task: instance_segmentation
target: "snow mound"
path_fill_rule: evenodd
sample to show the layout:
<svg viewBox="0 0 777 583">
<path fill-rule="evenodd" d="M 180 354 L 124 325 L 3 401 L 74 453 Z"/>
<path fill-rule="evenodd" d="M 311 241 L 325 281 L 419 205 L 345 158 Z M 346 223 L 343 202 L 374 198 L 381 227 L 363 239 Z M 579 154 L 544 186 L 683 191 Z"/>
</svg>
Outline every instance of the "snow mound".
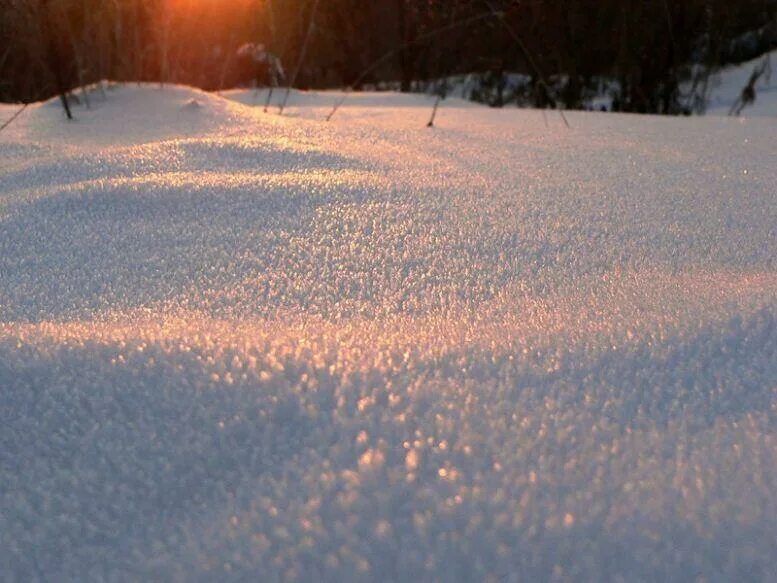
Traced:
<svg viewBox="0 0 777 583">
<path fill-rule="evenodd" d="M 78 152 L 100 150 L 184 138 L 194 138 L 239 125 L 243 119 L 251 117 L 250 113 L 242 112 L 230 102 L 191 87 L 142 85 L 109 86 L 104 94 L 93 90 L 87 100 L 82 96 L 73 105 L 74 123 L 62 123 L 64 114 L 58 99 L 53 99 L 43 104 L 30 107 L 23 115 L 22 123 L 15 122 L 3 131 L 7 138 L 19 143 L 30 143 L 48 146 L 58 154 L 64 149 Z M 198 111 L 196 116 L 191 115 L 191 111 Z"/>
<path fill-rule="evenodd" d="M 393 95 L 350 100 L 330 124 L 321 120 L 337 95 L 293 94 L 288 117 L 262 113 L 259 107 L 181 87 L 116 87 L 67 124 L 55 107 L 33 106 L 0 135 L 0 564 L 9 580 L 709 580 L 774 580 L 777 530 L 777 168 L 773 162 L 777 122 L 569 113 L 570 131 L 558 119 L 535 111 L 494 110 L 445 101 L 434 130 L 425 128 L 431 103 Z M 195 116 L 182 109 L 193 100 L 203 105 Z"/>
<path fill-rule="evenodd" d="M 193 111 L 201 110 L 204 106 L 200 100 L 193 98 L 184 103 L 181 109 Z"/>
</svg>

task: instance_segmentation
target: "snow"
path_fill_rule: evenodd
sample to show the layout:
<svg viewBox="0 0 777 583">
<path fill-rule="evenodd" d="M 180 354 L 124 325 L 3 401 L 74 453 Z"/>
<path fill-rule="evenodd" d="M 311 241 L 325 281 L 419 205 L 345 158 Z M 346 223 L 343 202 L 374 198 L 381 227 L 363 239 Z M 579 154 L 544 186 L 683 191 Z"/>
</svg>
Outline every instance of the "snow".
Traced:
<svg viewBox="0 0 777 583">
<path fill-rule="evenodd" d="M 696 112 L 693 96 L 702 93 L 705 97 L 704 114 L 717 116 L 729 116 L 749 81 L 753 71 L 766 65 L 764 74 L 760 76 L 755 85 L 756 100 L 743 108 L 741 115 L 745 117 L 777 117 L 777 50 L 749 61 L 724 67 L 710 74 L 703 91 L 690 81 L 680 83 L 680 103 Z M 484 83 L 483 74 L 462 74 L 419 84 L 412 89 L 419 93 L 427 93 L 431 99 L 443 86 L 447 95 L 464 100 L 470 99 L 473 95 L 480 95 L 476 100 L 497 103 L 497 88 Z M 600 77 L 593 79 L 595 87 L 590 87 L 584 91 L 580 108 L 591 111 L 613 111 L 613 96 L 621 91 L 619 82 L 612 78 Z M 531 77 L 517 73 L 504 73 L 502 91 L 508 107 L 525 106 L 531 93 Z M 374 93 L 359 93 L 351 98 L 365 104 L 377 101 L 384 105 L 390 104 L 394 107 L 406 106 L 413 102 L 404 101 L 401 95 Z M 266 94 L 241 91 L 229 93 L 230 97 L 247 104 L 265 103 Z M 550 77 L 550 84 L 556 88 L 553 93 L 560 93 L 567 82 L 567 77 L 562 75 Z M 321 99 L 317 94 L 301 94 L 297 102 L 312 105 Z M 702 70 L 697 67 L 696 73 L 701 84 Z M 464 106 L 464 101 L 458 101 L 457 106 Z M 399 90 L 399 85 L 395 83 L 394 89 Z"/>
<path fill-rule="evenodd" d="M 752 74 L 767 58 L 770 64 L 766 72 L 758 81 L 755 86 L 756 96 L 755 102 L 744 109 L 741 115 L 751 117 L 777 117 L 777 54 L 777 50 L 769 54 L 741 64 L 729 66 L 712 76 L 708 101 L 707 113 L 713 115 L 728 115 L 749 81 Z"/>
<path fill-rule="evenodd" d="M 338 94 L 293 93 L 285 116 L 262 113 L 263 98 L 248 92 L 212 95 L 181 87 L 115 87 L 67 124 L 55 102 L 32 106 L 0 135 L 0 569 L 7 580 L 775 580 L 777 540 L 777 119 L 669 118 L 572 112 L 568 130 L 556 115 L 527 110 L 493 110 L 446 99 L 433 130 L 425 128 L 432 100 L 421 96 L 353 95 L 329 124 L 322 121 Z"/>
</svg>

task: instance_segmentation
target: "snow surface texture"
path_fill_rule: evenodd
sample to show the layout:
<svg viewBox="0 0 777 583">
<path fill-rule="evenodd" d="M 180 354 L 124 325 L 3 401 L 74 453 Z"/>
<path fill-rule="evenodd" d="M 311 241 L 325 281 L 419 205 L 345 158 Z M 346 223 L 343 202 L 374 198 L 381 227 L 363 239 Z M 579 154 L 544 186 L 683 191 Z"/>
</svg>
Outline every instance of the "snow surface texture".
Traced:
<svg viewBox="0 0 777 583">
<path fill-rule="evenodd" d="M 429 99 L 376 94 L 355 98 L 328 124 L 320 122 L 336 95 L 294 94 L 286 117 L 261 113 L 262 96 L 232 92 L 227 99 L 182 88 L 115 88 L 69 125 L 55 103 L 31 107 L 0 137 L 0 580 L 158 580 L 499 581 L 568 580 L 773 580 L 777 571 L 777 120 L 687 119 L 570 113 L 570 131 L 554 116 L 526 110 L 492 110 L 446 100 L 434 130 L 426 129 Z"/>
</svg>

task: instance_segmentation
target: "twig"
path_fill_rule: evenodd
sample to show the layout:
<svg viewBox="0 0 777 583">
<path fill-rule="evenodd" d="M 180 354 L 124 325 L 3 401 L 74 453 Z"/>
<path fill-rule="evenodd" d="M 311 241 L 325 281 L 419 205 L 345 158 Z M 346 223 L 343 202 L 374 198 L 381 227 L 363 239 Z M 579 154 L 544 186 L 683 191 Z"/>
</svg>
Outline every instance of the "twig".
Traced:
<svg viewBox="0 0 777 583">
<path fill-rule="evenodd" d="M 442 96 L 441 94 L 437 94 L 435 102 L 433 108 L 431 117 L 426 127 L 433 128 L 434 124 L 435 119 Z"/>
<path fill-rule="evenodd" d="M 739 97 L 732 106 L 729 112 L 729 116 L 736 116 L 740 115 L 744 108 L 752 104 L 756 98 L 756 85 L 758 81 L 770 68 L 770 61 L 768 55 L 761 64 L 755 67 L 749 79 L 748 83 L 743 89 Z"/>
<path fill-rule="evenodd" d="M 265 103 L 263 111 L 265 113 L 267 113 L 272 99 L 274 88 L 272 85 L 269 89 Z"/>
<path fill-rule="evenodd" d="M 268 51 L 271 54 L 275 54 L 276 23 L 273 0 L 268 0 L 267 5 L 268 11 L 270 32 L 271 36 Z M 277 75 L 273 74 L 272 78 L 274 83 L 269 88 L 268 94 L 265 102 L 263 112 L 267 114 L 271 103 L 275 86 L 278 85 L 277 80 Z M 280 56 L 278 56 L 279 61 L 280 63 Z"/>
<path fill-rule="evenodd" d="M 283 100 L 279 109 L 279 114 L 282 115 L 288 101 L 292 88 L 295 84 L 300 70 L 304 61 L 309 43 L 315 23 L 315 20 L 320 0 L 315 0 L 312 10 L 309 25 L 300 52 L 298 61 L 292 77 L 289 83 Z"/>
<path fill-rule="evenodd" d="M 523 54 L 528 64 L 532 68 L 542 84 L 548 91 L 552 90 L 541 70 L 534 60 L 520 36 L 510 24 L 504 19 L 505 13 L 502 11 L 497 11 L 493 6 L 489 0 L 483 0 L 486 5 L 491 9 L 492 13 L 502 25 L 507 32 L 514 40 Z M 562 109 L 557 110 L 567 128 L 571 127 Z"/>
<path fill-rule="evenodd" d="M 8 127 L 16 119 L 25 111 L 29 104 L 23 104 L 23 106 L 8 120 L 0 126 L 0 131 L 2 131 Z"/>
<path fill-rule="evenodd" d="M 349 94 L 371 73 L 386 61 L 397 54 L 413 45 L 453 29 L 468 25 L 478 21 L 493 17 L 493 12 L 489 11 L 481 14 L 458 21 L 419 36 L 387 52 L 364 69 L 357 79 L 347 87 L 343 95 L 335 104 L 333 108 L 327 116 L 325 121 L 330 121 L 335 114 L 345 102 Z"/>
</svg>

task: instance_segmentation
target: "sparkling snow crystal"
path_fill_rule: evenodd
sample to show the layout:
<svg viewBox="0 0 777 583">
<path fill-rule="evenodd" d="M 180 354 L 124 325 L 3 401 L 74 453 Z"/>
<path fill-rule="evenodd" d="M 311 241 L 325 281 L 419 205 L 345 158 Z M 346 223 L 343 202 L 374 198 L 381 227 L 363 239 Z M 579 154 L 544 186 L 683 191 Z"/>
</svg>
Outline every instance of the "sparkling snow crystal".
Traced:
<svg viewBox="0 0 777 583">
<path fill-rule="evenodd" d="M 32 106 L 0 135 L 0 580 L 96 580 L 307 581 L 775 580 L 777 571 L 777 120 L 685 119 L 570 113 L 570 130 L 552 115 L 508 109 L 497 111 L 446 100 L 433 131 L 424 127 L 431 102 L 423 97 L 355 95 L 329 124 L 321 122 L 336 96 L 295 93 L 285 116 L 262 114 L 263 97 L 247 92 L 218 97 L 183 88 L 118 87 L 67 124 L 55 105 Z"/>
</svg>

